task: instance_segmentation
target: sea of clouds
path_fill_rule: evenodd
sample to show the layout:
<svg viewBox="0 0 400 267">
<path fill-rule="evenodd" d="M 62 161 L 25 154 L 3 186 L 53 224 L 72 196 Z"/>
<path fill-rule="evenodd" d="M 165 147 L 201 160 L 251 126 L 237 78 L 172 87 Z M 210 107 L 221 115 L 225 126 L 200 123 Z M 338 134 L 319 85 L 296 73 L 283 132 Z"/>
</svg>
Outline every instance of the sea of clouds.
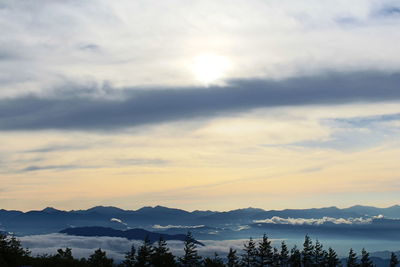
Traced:
<svg viewBox="0 0 400 267">
<path fill-rule="evenodd" d="M 129 240 L 125 238 L 115 237 L 93 237 L 73 236 L 56 233 L 55 234 L 37 235 L 23 236 L 19 238 L 23 246 L 31 251 L 33 255 L 40 255 L 47 254 L 51 255 L 57 253 L 57 249 L 67 247 L 72 249 L 73 256 L 77 258 L 87 257 L 99 248 L 106 251 L 108 256 L 114 258 L 117 262 L 123 259 L 126 252 L 130 250 L 130 249 L 133 244 L 136 248 L 142 244 L 142 241 L 138 240 Z M 225 240 L 221 241 L 205 240 L 200 241 L 206 245 L 204 246 L 198 246 L 198 251 L 200 255 L 207 256 L 212 256 L 215 252 L 222 256 L 226 255 L 230 247 L 239 251 L 243 248 L 243 244 L 248 240 L 241 239 L 237 240 Z M 168 246 L 174 255 L 179 256 L 183 254 L 183 241 L 168 241 Z"/>
</svg>

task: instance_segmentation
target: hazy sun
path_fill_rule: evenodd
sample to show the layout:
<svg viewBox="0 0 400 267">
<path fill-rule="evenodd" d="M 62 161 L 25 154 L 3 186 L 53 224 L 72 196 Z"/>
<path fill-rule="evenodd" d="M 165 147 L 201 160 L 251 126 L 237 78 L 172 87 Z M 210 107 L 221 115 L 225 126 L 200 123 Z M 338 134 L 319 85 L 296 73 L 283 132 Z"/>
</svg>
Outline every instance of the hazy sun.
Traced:
<svg viewBox="0 0 400 267">
<path fill-rule="evenodd" d="M 229 60 L 225 57 L 218 55 L 210 53 L 206 53 L 199 55 L 194 58 L 193 63 L 192 70 L 198 81 L 206 85 L 217 82 L 219 80 L 224 77 L 225 73 L 230 66 Z"/>
</svg>

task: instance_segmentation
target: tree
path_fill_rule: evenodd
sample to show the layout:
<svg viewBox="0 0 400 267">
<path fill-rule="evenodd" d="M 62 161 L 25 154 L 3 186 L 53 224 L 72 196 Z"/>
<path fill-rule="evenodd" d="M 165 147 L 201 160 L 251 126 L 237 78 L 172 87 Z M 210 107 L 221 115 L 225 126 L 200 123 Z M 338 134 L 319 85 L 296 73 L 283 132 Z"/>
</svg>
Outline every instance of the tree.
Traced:
<svg viewBox="0 0 400 267">
<path fill-rule="evenodd" d="M 152 246 L 148 236 L 146 236 L 144 240 L 142 245 L 138 248 L 138 253 L 137 253 L 135 266 L 138 267 L 146 267 L 151 266 L 152 257 L 154 249 Z"/>
<path fill-rule="evenodd" d="M 4 234 L 0 233 L 0 262 L 2 262 L 2 266 L 17 266 L 21 265 L 28 256 L 29 256 L 30 252 L 27 250 L 23 249 L 23 248 L 19 240 L 14 236 L 8 236 Z"/>
<path fill-rule="evenodd" d="M 267 236 L 264 234 L 262 239 L 260 243 L 259 244 L 257 251 L 258 261 L 258 266 L 262 267 L 271 265 L 272 263 L 273 257 L 273 253 L 271 243 L 271 241 L 269 241 Z"/>
<path fill-rule="evenodd" d="M 152 256 L 152 265 L 156 267 L 161 266 L 159 267 L 165 266 L 169 266 L 171 267 L 176 266 L 175 257 L 169 251 L 169 249 L 166 242 L 161 235 L 160 238 L 158 242 L 158 246 L 154 248 L 154 252 Z"/>
<path fill-rule="evenodd" d="M 186 236 L 184 243 L 184 255 L 179 260 L 182 266 L 185 267 L 194 267 L 200 265 L 200 262 L 201 258 L 198 254 L 197 251 L 197 247 L 194 239 L 190 231 L 189 231 Z"/>
<path fill-rule="evenodd" d="M 107 252 L 103 251 L 99 248 L 93 253 L 95 254 L 90 255 L 88 261 L 89 266 L 94 267 L 112 267 L 113 265 L 113 259 L 107 258 L 106 253 Z"/>
<path fill-rule="evenodd" d="M 373 267 L 374 265 L 370 258 L 369 259 L 369 254 L 363 247 L 361 257 L 361 264 L 358 266 L 365 267 Z"/>
<path fill-rule="evenodd" d="M 214 258 L 210 258 L 208 257 L 204 259 L 203 264 L 204 267 L 223 267 L 225 266 L 222 260 L 218 255 L 216 252 L 214 255 Z"/>
<path fill-rule="evenodd" d="M 349 254 L 347 260 L 347 267 L 357 267 L 359 266 L 357 262 L 357 256 L 353 249 L 351 248 L 349 252 Z"/>
<path fill-rule="evenodd" d="M 65 252 L 63 249 L 59 249 L 57 250 L 57 254 L 54 256 L 59 258 L 62 259 L 69 260 L 73 260 L 72 251 L 72 249 L 67 247 L 65 250 Z"/>
<path fill-rule="evenodd" d="M 340 262 L 336 252 L 331 248 L 328 249 L 327 260 L 327 266 L 330 267 L 334 267 L 338 266 Z"/>
<path fill-rule="evenodd" d="M 281 265 L 280 260 L 280 255 L 278 249 L 274 247 L 273 249 L 273 253 L 271 266 L 278 267 L 282 266 Z"/>
<path fill-rule="evenodd" d="M 327 264 L 327 253 L 323 248 L 323 246 L 317 239 L 314 248 L 314 264 L 317 266 L 326 266 Z"/>
<path fill-rule="evenodd" d="M 282 241 L 281 245 L 280 256 L 280 266 L 285 267 L 289 266 L 289 252 L 287 246 L 284 241 Z"/>
<path fill-rule="evenodd" d="M 399 261 L 395 253 L 392 252 L 391 255 L 390 263 L 390 267 L 396 267 L 399 263 Z"/>
<path fill-rule="evenodd" d="M 49 261 L 49 266 L 67 267 L 76 266 L 78 263 L 78 261 L 73 258 L 72 253 L 72 249 L 67 247 L 65 250 L 61 249 L 59 249 L 57 250 L 57 254 L 51 257 L 48 257 L 44 259 L 48 261 Z"/>
<path fill-rule="evenodd" d="M 305 237 L 305 240 L 303 244 L 302 258 L 303 266 L 305 267 L 309 267 L 314 265 L 314 246 L 312 245 L 312 241 L 310 237 L 307 234 Z"/>
<path fill-rule="evenodd" d="M 251 236 L 248 242 L 244 244 L 244 250 L 243 248 L 244 253 L 241 260 L 242 266 L 247 267 L 252 267 L 256 266 L 257 262 L 257 252 L 256 245 Z"/>
<path fill-rule="evenodd" d="M 135 245 L 132 245 L 130 251 L 126 252 L 124 261 L 123 261 L 121 265 L 124 267 L 134 267 L 136 262 L 136 250 L 134 246 Z"/>
<path fill-rule="evenodd" d="M 236 256 L 237 251 L 232 248 L 231 249 L 230 247 L 229 252 L 227 256 L 227 267 L 239 267 L 239 261 L 237 255 Z"/>
<path fill-rule="evenodd" d="M 297 247 L 298 246 L 294 246 L 291 250 L 291 252 L 289 260 L 289 265 L 292 267 L 302 267 L 301 260 L 301 253 Z"/>
</svg>

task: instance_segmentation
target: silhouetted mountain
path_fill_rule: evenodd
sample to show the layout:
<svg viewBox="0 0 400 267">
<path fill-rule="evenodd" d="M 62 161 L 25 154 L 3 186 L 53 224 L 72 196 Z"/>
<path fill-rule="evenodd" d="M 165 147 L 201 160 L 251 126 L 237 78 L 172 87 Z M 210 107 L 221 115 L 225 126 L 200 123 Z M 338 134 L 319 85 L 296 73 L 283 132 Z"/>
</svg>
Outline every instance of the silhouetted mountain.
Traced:
<svg viewBox="0 0 400 267">
<path fill-rule="evenodd" d="M 379 208 L 363 206 L 354 206 L 349 208 L 341 209 L 334 207 L 307 209 L 266 210 L 253 208 L 239 209 L 224 212 L 204 211 L 198 211 L 189 212 L 184 210 L 164 207 L 162 206 L 148 207 L 144 207 L 137 210 L 126 210 L 114 207 L 99 206 L 84 210 L 80 210 L 64 211 L 49 207 L 42 210 L 25 212 L 15 211 L 0 210 L 0 225 L 3 230 L 21 235 L 30 234 L 52 233 L 70 227 L 98 226 L 105 227 L 110 227 L 121 230 L 126 230 L 130 228 L 143 228 L 149 230 L 153 229 L 153 225 L 170 226 L 165 228 L 173 229 L 177 225 L 173 231 L 176 232 L 181 228 L 183 232 L 194 226 L 203 225 L 211 229 L 197 229 L 205 234 L 215 234 L 216 228 L 220 229 L 230 227 L 232 231 L 241 225 L 250 225 L 256 220 L 262 220 L 275 217 L 286 218 L 321 218 L 325 217 L 338 218 L 356 218 L 368 216 L 376 216 L 382 214 L 388 217 L 396 218 L 400 218 L 400 206 L 394 206 L 386 208 Z"/>
<path fill-rule="evenodd" d="M 161 237 L 165 240 L 176 240 L 183 241 L 186 239 L 186 235 L 184 234 L 171 235 L 162 233 L 151 232 L 143 229 L 134 229 L 124 230 L 124 231 L 106 227 L 79 227 L 75 228 L 68 228 L 59 232 L 69 235 L 80 236 L 98 236 L 117 237 L 121 237 L 126 238 L 130 240 L 144 240 L 146 237 L 149 238 L 150 242 L 154 242 L 158 241 Z M 196 240 L 195 242 L 200 245 L 205 245 Z"/>
<path fill-rule="evenodd" d="M 360 214 L 362 216 L 375 216 L 382 215 L 386 217 L 396 218 L 400 218 L 400 207 L 399 205 L 395 205 L 387 208 L 378 208 L 370 206 L 368 206 L 357 205 L 342 210 L 347 211 L 354 213 Z"/>
</svg>

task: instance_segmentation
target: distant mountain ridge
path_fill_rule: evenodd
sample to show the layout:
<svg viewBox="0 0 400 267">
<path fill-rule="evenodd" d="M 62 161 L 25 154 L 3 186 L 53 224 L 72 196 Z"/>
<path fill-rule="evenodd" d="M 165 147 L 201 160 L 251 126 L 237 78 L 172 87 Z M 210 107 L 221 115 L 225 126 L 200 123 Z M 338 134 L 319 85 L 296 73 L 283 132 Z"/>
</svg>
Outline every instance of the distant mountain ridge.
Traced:
<svg viewBox="0 0 400 267">
<path fill-rule="evenodd" d="M 386 208 L 381 208 L 359 205 L 342 209 L 335 207 L 300 209 L 268 210 L 253 208 L 237 209 L 223 212 L 215 211 L 201 211 L 197 210 L 191 212 L 180 209 L 164 207 L 163 206 L 145 207 L 135 210 L 126 210 L 110 206 L 98 206 L 85 210 L 78 210 L 64 211 L 49 207 L 42 210 L 35 210 L 26 212 L 0 209 L 0 229 L 21 235 L 30 234 L 51 233 L 58 232 L 62 229 L 73 227 L 95 226 L 108 227 L 114 228 L 120 230 L 126 230 L 129 228 L 143 228 L 149 230 L 155 225 L 159 225 L 163 226 L 170 225 L 185 226 L 189 227 L 195 225 L 205 225 L 208 227 L 222 227 L 225 225 L 237 225 L 250 224 L 257 220 L 261 220 L 271 218 L 275 216 L 283 218 L 321 218 L 325 217 L 340 218 L 353 218 L 382 215 L 388 218 L 400 218 L 400 206 L 396 205 Z"/>
</svg>

